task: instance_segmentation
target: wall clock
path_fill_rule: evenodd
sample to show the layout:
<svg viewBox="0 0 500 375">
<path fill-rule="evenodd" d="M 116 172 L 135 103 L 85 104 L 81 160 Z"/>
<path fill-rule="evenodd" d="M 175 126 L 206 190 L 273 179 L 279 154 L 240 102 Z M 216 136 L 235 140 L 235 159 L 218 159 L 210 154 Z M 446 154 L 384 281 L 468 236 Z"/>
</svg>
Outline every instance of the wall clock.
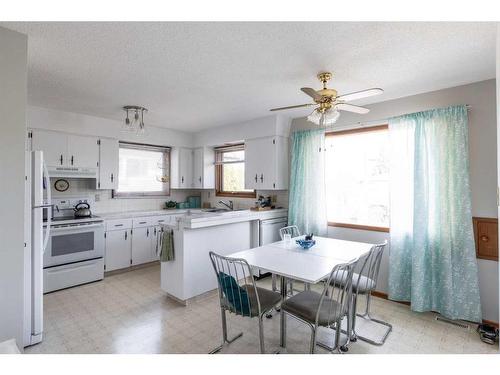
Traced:
<svg viewBox="0 0 500 375">
<path fill-rule="evenodd" d="M 69 182 L 67 180 L 63 179 L 59 179 L 55 181 L 54 186 L 55 189 L 60 192 L 64 192 L 64 191 L 68 190 L 69 186 Z"/>
</svg>

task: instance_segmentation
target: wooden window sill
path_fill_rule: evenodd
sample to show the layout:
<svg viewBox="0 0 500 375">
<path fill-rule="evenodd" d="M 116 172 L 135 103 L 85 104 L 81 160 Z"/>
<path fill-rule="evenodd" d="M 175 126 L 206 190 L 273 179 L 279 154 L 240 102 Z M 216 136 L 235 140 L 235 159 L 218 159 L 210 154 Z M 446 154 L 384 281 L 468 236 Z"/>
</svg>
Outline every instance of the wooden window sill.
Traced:
<svg viewBox="0 0 500 375">
<path fill-rule="evenodd" d="M 389 233 L 391 228 L 385 227 L 369 226 L 365 225 L 351 224 L 342 223 L 328 222 L 328 226 L 334 227 L 338 227 L 351 229 L 364 230 L 369 231 L 384 232 Z"/>
<path fill-rule="evenodd" d="M 224 197 L 243 198 L 256 198 L 256 192 L 232 192 L 216 191 L 216 196 Z"/>
</svg>

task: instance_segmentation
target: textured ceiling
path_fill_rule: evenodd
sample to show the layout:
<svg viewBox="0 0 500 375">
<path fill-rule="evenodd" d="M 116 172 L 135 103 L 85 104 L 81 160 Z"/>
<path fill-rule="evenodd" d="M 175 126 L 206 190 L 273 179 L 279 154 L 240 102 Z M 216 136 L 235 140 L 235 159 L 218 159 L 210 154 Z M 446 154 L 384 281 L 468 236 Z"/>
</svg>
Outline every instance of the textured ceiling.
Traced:
<svg viewBox="0 0 500 375">
<path fill-rule="evenodd" d="M 334 78 L 330 85 L 342 93 L 380 86 L 386 91 L 382 96 L 372 98 L 371 103 L 487 79 L 495 78 L 495 45 L 496 23 L 197 23 L 15 23 L 5 22 L 0 25 L 27 34 L 29 38 L 29 104 L 121 120 L 125 117 L 120 107 L 127 104 L 138 104 L 149 108 L 145 123 L 187 131 L 192 131 L 239 122 L 267 115 L 272 107 L 306 103 L 309 99 L 298 89 L 303 86 L 320 87 L 314 75 L 321 70 L 334 71 Z M 304 115 L 308 111 L 298 110 L 287 112 L 293 117 Z"/>
</svg>

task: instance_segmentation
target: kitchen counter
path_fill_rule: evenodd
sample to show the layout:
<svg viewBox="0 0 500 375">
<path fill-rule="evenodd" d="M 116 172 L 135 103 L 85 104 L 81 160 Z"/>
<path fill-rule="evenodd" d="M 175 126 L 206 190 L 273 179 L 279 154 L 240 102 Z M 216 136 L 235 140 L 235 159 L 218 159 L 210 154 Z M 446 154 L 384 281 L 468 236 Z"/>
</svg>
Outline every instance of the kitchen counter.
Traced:
<svg viewBox="0 0 500 375">
<path fill-rule="evenodd" d="M 280 209 L 275 209 L 266 211 L 240 210 L 213 213 L 211 212 L 192 212 L 183 216 L 179 220 L 180 226 L 186 229 L 194 229 L 240 222 L 258 220 L 272 219 L 274 218 L 287 216 L 289 210 L 282 208 Z"/>
<path fill-rule="evenodd" d="M 105 220 L 108 219 L 120 219 L 124 218 L 145 217 L 150 216 L 173 215 L 187 214 L 190 210 L 193 213 L 202 213 L 201 209 L 163 209 L 159 210 L 137 211 L 114 212 L 100 213 L 95 214 Z"/>
<path fill-rule="evenodd" d="M 97 215 L 105 220 L 145 217 L 155 216 L 172 215 L 178 216 L 179 226 L 188 229 L 193 229 L 246 221 L 270 219 L 280 217 L 287 216 L 288 210 L 283 208 L 264 211 L 254 211 L 249 209 L 219 212 L 207 212 L 201 209 L 169 209 L 146 211 L 133 211 L 121 212 L 99 213 Z"/>
<path fill-rule="evenodd" d="M 213 251 L 221 255 L 225 255 L 259 246 L 259 225 L 261 220 L 287 217 L 288 209 L 276 209 L 267 211 L 238 210 L 223 212 L 192 212 L 179 217 L 175 225 L 167 224 L 168 228 L 173 228 L 175 260 L 161 263 L 161 288 L 170 297 L 184 304 L 188 303 L 189 299 L 200 295 L 216 288 L 217 284 L 212 265 L 209 258 L 209 252 Z"/>
</svg>

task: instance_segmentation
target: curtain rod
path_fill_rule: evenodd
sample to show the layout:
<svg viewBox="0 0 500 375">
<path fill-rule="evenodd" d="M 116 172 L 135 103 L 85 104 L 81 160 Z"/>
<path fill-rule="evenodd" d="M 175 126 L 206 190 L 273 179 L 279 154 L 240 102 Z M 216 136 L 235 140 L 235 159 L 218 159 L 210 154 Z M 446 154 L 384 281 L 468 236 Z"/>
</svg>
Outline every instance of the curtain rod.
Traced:
<svg viewBox="0 0 500 375">
<path fill-rule="evenodd" d="M 337 131 L 351 129 L 370 127 L 379 125 L 383 125 L 388 123 L 388 118 L 384 118 L 384 119 L 373 120 L 364 122 L 365 121 L 361 121 L 347 125 L 341 126 L 335 126 L 335 123 L 331 126 L 327 127 L 325 127 L 325 131 Z M 472 111 L 472 106 L 469 104 L 465 104 L 465 108 L 466 107 L 468 112 Z M 422 111 L 417 111 L 420 112 Z"/>
</svg>

